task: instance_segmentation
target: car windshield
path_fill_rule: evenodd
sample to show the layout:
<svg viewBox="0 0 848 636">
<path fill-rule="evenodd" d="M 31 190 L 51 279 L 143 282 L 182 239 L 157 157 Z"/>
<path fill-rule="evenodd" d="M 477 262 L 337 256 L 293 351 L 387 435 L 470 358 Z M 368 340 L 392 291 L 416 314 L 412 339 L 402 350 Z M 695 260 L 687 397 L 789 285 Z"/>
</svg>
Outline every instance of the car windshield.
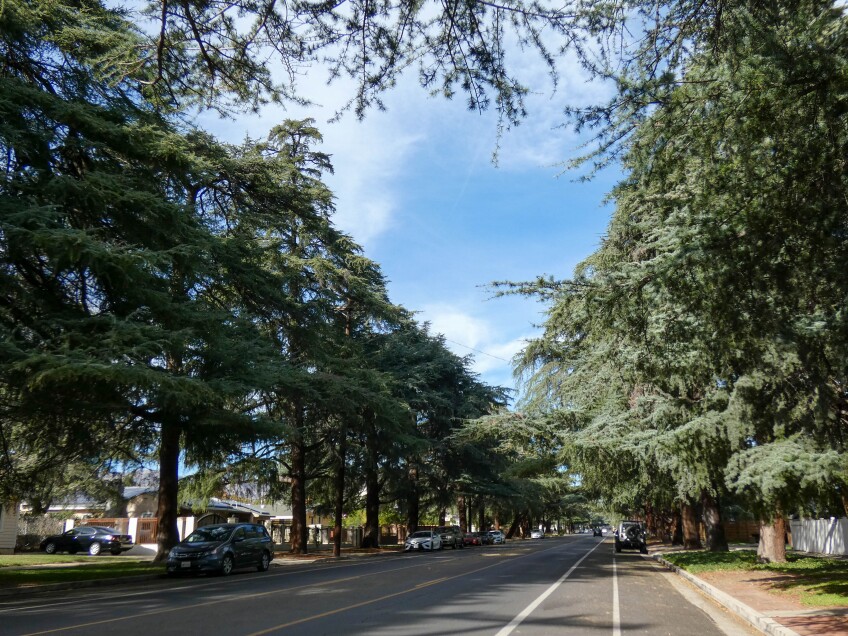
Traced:
<svg viewBox="0 0 848 636">
<path fill-rule="evenodd" d="M 409 536 L 410 539 L 423 538 L 430 538 L 432 534 L 428 531 L 419 531 L 414 533 Z"/>
<path fill-rule="evenodd" d="M 208 527 L 198 528 L 187 537 L 186 542 L 190 543 L 223 541 L 229 537 L 233 530 L 232 526 L 214 526 Z"/>
</svg>

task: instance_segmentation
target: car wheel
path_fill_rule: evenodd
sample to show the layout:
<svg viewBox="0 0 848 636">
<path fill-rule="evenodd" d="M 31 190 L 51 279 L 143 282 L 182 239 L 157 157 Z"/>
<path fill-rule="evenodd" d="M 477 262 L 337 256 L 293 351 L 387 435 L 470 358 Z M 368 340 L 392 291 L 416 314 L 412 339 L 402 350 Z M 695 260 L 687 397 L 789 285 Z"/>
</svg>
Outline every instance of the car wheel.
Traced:
<svg viewBox="0 0 848 636">
<path fill-rule="evenodd" d="M 97 556 L 101 553 L 102 547 L 100 543 L 94 542 L 89 546 L 88 551 L 89 555 L 93 556 Z"/>
<path fill-rule="evenodd" d="M 57 551 L 57 547 L 56 543 L 51 541 L 44 545 L 44 551 L 48 554 L 55 554 Z"/>
<path fill-rule="evenodd" d="M 263 551 L 260 562 L 257 567 L 258 572 L 263 572 L 268 570 L 270 566 L 270 556 L 268 552 Z"/>
<path fill-rule="evenodd" d="M 221 566 L 220 573 L 225 576 L 230 575 L 234 568 L 234 561 L 232 555 L 227 554 L 223 557 Z"/>
</svg>

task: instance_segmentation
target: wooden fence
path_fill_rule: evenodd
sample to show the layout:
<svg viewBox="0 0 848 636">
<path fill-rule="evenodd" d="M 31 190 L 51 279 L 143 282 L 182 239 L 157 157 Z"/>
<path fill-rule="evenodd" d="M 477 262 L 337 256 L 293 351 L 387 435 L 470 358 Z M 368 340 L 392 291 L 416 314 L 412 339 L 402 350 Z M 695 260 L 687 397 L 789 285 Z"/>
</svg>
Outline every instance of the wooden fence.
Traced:
<svg viewBox="0 0 848 636">
<path fill-rule="evenodd" d="M 147 544 L 157 543 L 158 533 L 158 518 L 141 518 L 138 520 L 137 531 L 137 537 L 134 539 L 136 543 Z"/>
</svg>

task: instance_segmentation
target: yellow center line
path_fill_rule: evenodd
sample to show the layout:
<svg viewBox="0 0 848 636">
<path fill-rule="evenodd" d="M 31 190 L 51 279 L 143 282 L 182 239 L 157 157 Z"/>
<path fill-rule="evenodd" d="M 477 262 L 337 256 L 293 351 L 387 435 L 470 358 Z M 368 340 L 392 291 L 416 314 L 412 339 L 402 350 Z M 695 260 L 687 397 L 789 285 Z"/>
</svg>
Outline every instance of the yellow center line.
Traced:
<svg viewBox="0 0 848 636">
<path fill-rule="evenodd" d="M 220 599 L 187 605 L 127 615 L 29 633 L 23 636 L 37 636 L 113 623 L 198 608 L 228 602 L 259 598 L 265 596 L 289 592 L 289 590 L 276 589 L 265 592 L 252 592 L 233 596 L 226 599 Z M 425 587 L 489 569 L 504 564 L 504 560 L 489 565 L 453 576 L 437 579 L 420 584 L 412 588 L 383 596 L 276 626 L 248 635 L 256 636 L 294 625 L 318 619 L 413 592 Z M 382 575 L 391 572 L 422 567 L 431 563 L 424 563 L 414 565 L 336 579 L 302 586 L 301 589 L 337 584 L 371 576 Z M 537 552 L 543 552 L 555 548 L 551 547 Z M 524 558 L 525 554 L 515 558 Z"/>
<path fill-rule="evenodd" d="M 347 611 L 418 591 L 423 588 L 443 582 L 448 581 L 495 567 L 502 564 L 504 562 L 498 562 L 477 569 L 461 573 L 453 576 L 436 579 L 419 584 L 411 588 L 368 600 L 289 622 L 273 626 L 247 635 L 248 636 L 262 636 L 280 630 Z"/>
<path fill-rule="evenodd" d="M 165 609 L 155 610 L 94 621 L 36 632 L 29 633 L 24 636 L 39 636 L 45 634 L 57 633 L 68 630 L 83 628 L 169 613 L 179 611 L 203 607 L 223 602 L 230 602 L 248 599 L 253 599 L 282 592 L 283 590 L 276 589 L 265 592 L 252 592 L 248 594 L 241 594 L 228 598 Z M 422 563 L 410 566 L 351 576 L 302 586 L 300 589 L 336 584 L 395 571 L 426 566 Z"/>
</svg>

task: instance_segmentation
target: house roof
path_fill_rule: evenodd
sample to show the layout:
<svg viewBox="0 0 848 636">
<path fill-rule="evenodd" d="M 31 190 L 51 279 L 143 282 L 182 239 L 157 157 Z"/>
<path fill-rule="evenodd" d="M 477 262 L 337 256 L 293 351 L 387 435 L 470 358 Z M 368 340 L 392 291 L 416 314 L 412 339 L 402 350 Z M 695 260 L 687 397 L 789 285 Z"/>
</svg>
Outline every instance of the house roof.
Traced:
<svg viewBox="0 0 848 636">
<path fill-rule="evenodd" d="M 224 512 L 222 513 L 235 512 L 248 513 L 260 518 L 270 518 L 272 515 L 261 506 L 211 497 L 205 507 L 205 511 Z M 193 502 L 190 500 L 181 502 L 181 505 L 186 508 L 193 508 Z"/>
<path fill-rule="evenodd" d="M 128 500 L 140 495 L 158 493 L 158 486 L 128 486 L 123 488 L 123 497 Z"/>
</svg>

